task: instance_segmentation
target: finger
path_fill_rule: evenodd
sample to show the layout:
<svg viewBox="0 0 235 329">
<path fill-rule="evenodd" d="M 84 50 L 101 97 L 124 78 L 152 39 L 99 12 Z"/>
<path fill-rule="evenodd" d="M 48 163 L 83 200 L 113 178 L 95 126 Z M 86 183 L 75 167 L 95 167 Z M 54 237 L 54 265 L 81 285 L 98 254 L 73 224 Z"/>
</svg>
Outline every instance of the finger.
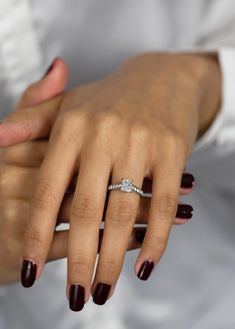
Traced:
<svg viewBox="0 0 235 329">
<path fill-rule="evenodd" d="M 100 224 L 102 219 L 104 206 L 109 178 L 111 165 L 107 154 L 109 154 L 107 150 L 103 151 L 99 151 L 100 156 L 97 162 L 97 149 L 94 145 L 82 155 L 77 184 L 71 209 L 68 260 L 68 271 L 67 294 L 70 301 L 70 307 L 72 307 L 71 301 L 74 297 L 73 293 L 73 289 L 80 289 L 83 293 L 78 297 L 82 306 L 89 298 L 91 283 L 96 259 L 98 244 L 98 235 Z"/>
<path fill-rule="evenodd" d="M 28 87 L 24 93 L 19 103 L 16 107 L 16 111 L 12 113 L 4 120 L 0 126 L 0 146 L 5 147 L 28 140 L 48 136 L 51 129 L 52 124 L 55 120 L 60 102 L 61 102 L 62 96 L 57 96 L 62 93 L 67 82 L 68 71 L 65 62 L 61 59 L 56 59 L 52 65 L 52 68 L 48 74 L 42 79 Z M 48 103 L 46 101 L 54 97 L 58 97 Z"/>
<path fill-rule="evenodd" d="M 184 203 L 179 202 L 177 206 L 177 211 L 175 216 L 173 219 L 173 224 L 178 225 L 186 224 L 192 217 L 193 215 L 193 209 L 191 205 Z M 151 199 L 149 198 L 141 198 L 140 200 L 135 223 L 140 224 L 144 224 L 148 223 L 151 203 Z"/>
<path fill-rule="evenodd" d="M 109 297 L 113 294 L 123 263 L 128 244 L 128 240 L 135 222 L 140 196 L 134 193 L 123 193 L 123 191 L 118 190 L 110 191 L 109 198 L 105 220 L 104 234 L 99 258 L 95 276 L 92 287 L 93 302 L 99 305 L 103 305 Z M 142 187 L 144 177 L 145 165 L 134 148 L 132 151 L 128 150 L 128 155 L 125 156 L 125 160 L 115 166 L 112 175 L 112 184 L 118 184 L 122 177 L 130 177 L 130 173 L 132 173 L 134 182 L 138 186 Z M 124 167 L 122 163 L 126 164 Z"/>
<path fill-rule="evenodd" d="M 74 173 L 75 164 L 77 160 L 77 152 L 79 152 L 79 145 L 71 141 L 70 133 L 74 134 L 78 131 L 73 131 L 71 124 L 71 120 L 67 120 L 64 115 L 63 120 L 63 125 L 57 121 L 58 125 L 55 125 L 55 130 L 53 130 L 48 147 L 48 152 L 42 164 L 38 178 L 34 188 L 30 203 L 30 220 L 28 223 L 25 234 L 23 249 L 23 260 L 33 262 L 37 268 L 35 279 L 39 277 L 42 271 L 49 249 L 52 239 L 60 206 L 64 196 L 65 192 Z M 63 154 L 64 161 L 61 161 L 61 154 Z M 68 131 L 68 122 L 69 124 L 69 134 Z M 21 283 L 24 285 L 23 278 Z"/>
<path fill-rule="evenodd" d="M 58 260 L 67 257 L 68 253 L 68 246 L 69 230 L 61 230 L 63 231 L 59 231 L 55 232 L 53 240 L 50 249 L 47 259 L 47 262 Z M 142 228 L 134 228 L 131 233 L 129 237 L 127 250 L 129 251 L 133 250 L 138 249 L 140 248 L 144 238 L 146 232 L 146 228 L 144 227 L 140 227 Z M 104 229 L 99 229 L 99 233 L 98 254 L 100 251 L 100 246 L 102 242 L 103 234 Z"/>
<path fill-rule="evenodd" d="M 180 186 L 180 195 L 186 195 L 190 194 L 193 190 L 195 186 L 195 180 L 194 176 L 190 173 L 183 173 Z M 143 188 L 143 192 L 144 190 L 146 196 L 151 197 L 152 189 L 152 180 L 144 178 Z"/>
<path fill-rule="evenodd" d="M 46 153 L 48 142 L 47 140 L 41 140 L 37 141 L 29 141 L 3 149 L 3 155 L 4 161 L 5 163 L 14 164 L 18 166 L 31 167 L 35 167 L 39 168 Z"/>
<path fill-rule="evenodd" d="M 24 108 L 34 106 L 49 99 L 58 95 L 63 92 L 67 82 L 68 76 L 68 69 L 66 64 L 62 58 L 56 58 L 52 63 L 48 69 L 45 75 L 38 81 L 32 84 L 26 89 L 16 107 L 16 112 Z"/>
<path fill-rule="evenodd" d="M 9 197 L 19 199 L 30 200 L 35 182 L 39 173 L 39 169 L 37 167 L 33 168 L 29 168 L 21 167 L 13 165 L 6 165 L 2 167 L 0 174 L 0 181 L 2 188 L 2 194 Z M 59 213 L 57 223 L 69 223 L 70 213 L 74 193 L 67 193 L 64 197 Z M 148 222 L 151 198 L 141 198 L 139 203 L 135 224 L 143 224 Z M 12 156 L 11 161 L 15 160 L 14 159 L 14 154 L 16 154 L 16 159 L 22 166 L 25 159 L 23 155 L 25 152 L 26 156 L 28 153 L 27 148 L 32 149 L 33 153 L 35 149 L 34 144 L 40 148 L 44 149 L 44 143 L 38 142 L 26 142 L 26 147 L 21 150 L 20 149 L 23 145 L 22 143 L 17 146 L 12 147 L 12 149 L 16 149 L 16 152 L 12 152 Z M 193 212 L 191 205 L 179 203 L 176 215 L 174 219 L 174 223 L 179 225 L 187 223 L 192 216 Z M 17 157 L 18 152 L 20 157 Z M 37 157 L 37 151 L 36 154 Z M 35 159 L 36 162 L 36 156 Z M 103 218 L 104 221 L 104 215 Z"/>
<path fill-rule="evenodd" d="M 151 199 L 149 198 L 141 198 L 139 202 L 136 219 L 135 222 L 137 224 L 147 224 L 148 222 Z M 192 218 L 193 213 L 193 209 L 191 205 L 179 203 L 177 211 L 176 216 L 174 219 L 174 224 L 179 225 L 185 224 L 189 221 L 188 220 Z M 65 195 L 65 196 L 60 209 L 58 217 L 58 223 L 67 223 L 69 222 L 71 207 L 73 199 L 73 193 L 69 193 Z M 104 221 L 106 211 L 105 210 L 102 221 L 103 219 Z"/>
<path fill-rule="evenodd" d="M 147 280 L 156 264 L 160 259 L 166 247 L 173 222 L 173 219 L 176 215 L 181 177 L 181 175 L 183 168 L 183 161 L 175 158 L 173 151 L 172 154 L 168 154 L 167 158 L 162 158 L 154 169 L 153 176 L 153 192 L 152 197 L 147 231 L 140 254 L 136 262 L 135 269 L 137 276 L 142 280 Z"/>
<path fill-rule="evenodd" d="M 47 137 L 50 133 L 54 122 L 57 116 L 59 109 L 63 96 L 57 96 L 57 97 L 39 104 L 33 107 L 29 107 L 16 112 L 12 112 L 5 120 L 0 126 L 0 147 L 6 147 L 26 141 L 41 138 Z"/>
</svg>

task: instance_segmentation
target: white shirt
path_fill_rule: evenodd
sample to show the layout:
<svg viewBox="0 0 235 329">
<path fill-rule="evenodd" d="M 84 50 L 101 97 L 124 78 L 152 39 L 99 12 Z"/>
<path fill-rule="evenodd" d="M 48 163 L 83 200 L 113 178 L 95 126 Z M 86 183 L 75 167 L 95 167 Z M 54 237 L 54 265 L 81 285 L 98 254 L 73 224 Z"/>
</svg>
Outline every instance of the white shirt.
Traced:
<svg viewBox="0 0 235 329">
<path fill-rule="evenodd" d="M 135 54 L 153 50 L 180 50 L 185 48 L 218 51 L 223 77 L 223 101 L 220 111 L 209 130 L 197 141 L 192 155 L 186 165 L 187 172 L 194 173 L 196 180 L 196 188 L 193 194 L 181 199 L 194 207 L 194 216 L 187 225 L 173 228 L 167 250 L 148 282 L 142 282 L 135 277 L 133 270 L 134 262 L 137 256 L 137 251 L 129 253 L 113 298 L 100 308 L 90 301 L 79 314 L 70 312 L 65 294 L 66 276 L 66 265 L 65 260 L 48 264 L 41 278 L 29 289 L 23 289 L 19 283 L 9 285 L 0 288 L 0 329 L 44 329 L 52 326 L 58 329 L 88 328 L 117 329 L 150 329 L 154 328 L 169 329 L 175 328 L 186 329 L 233 329 L 235 324 L 234 304 L 235 296 L 234 276 L 235 272 L 235 208 L 234 204 L 235 192 L 235 91 L 235 2 L 231 0 L 218 1 L 188 0 L 118 0 L 70 0 L 33 1 L 21 0 L 0 0 L 0 81 L 1 117 L 10 110 L 26 86 L 33 81 L 39 79 L 55 56 L 62 56 L 68 62 L 70 71 L 69 87 L 95 79 L 100 78 L 113 70 L 127 58 Z"/>
</svg>

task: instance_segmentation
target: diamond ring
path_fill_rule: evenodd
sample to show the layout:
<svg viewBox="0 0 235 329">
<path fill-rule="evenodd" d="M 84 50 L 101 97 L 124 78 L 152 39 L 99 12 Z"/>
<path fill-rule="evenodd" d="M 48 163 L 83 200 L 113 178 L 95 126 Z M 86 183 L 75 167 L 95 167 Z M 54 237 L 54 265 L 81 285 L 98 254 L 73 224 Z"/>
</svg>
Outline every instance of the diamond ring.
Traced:
<svg viewBox="0 0 235 329">
<path fill-rule="evenodd" d="M 120 190 L 127 193 L 136 193 L 142 196 L 144 195 L 144 194 L 143 190 L 142 190 L 133 184 L 133 180 L 124 178 L 122 178 L 121 181 L 121 183 L 116 184 L 112 184 L 108 186 L 108 190 Z"/>
</svg>

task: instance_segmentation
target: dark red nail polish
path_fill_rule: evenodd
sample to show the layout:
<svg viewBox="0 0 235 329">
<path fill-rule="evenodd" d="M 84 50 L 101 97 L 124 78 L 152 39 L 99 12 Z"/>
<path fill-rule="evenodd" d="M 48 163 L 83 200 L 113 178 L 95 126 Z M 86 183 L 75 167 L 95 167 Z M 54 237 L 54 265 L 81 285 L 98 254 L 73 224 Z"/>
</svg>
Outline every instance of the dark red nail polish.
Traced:
<svg viewBox="0 0 235 329">
<path fill-rule="evenodd" d="M 195 184 L 195 179 L 193 175 L 188 173 L 184 173 L 182 176 L 181 185 L 182 188 L 192 188 Z"/>
<path fill-rule="evenodd" d="M 30 287 L 34 284 L 36 277 L 37 269 L 37 265 L 31 261 L 27 260 L 24 260 L 22 264 L 21 277 L 21 281 L 22 285 L 26 288 Z"/>
<path fill-rule="evenodd" d="M 82 310 L 84 306 L 85 302 L 85 290 L 83 286 L 79 285 L 72 285 L 70 286 L 69 301 L 69 305 L 71 310 L 77 312 Z"/>
<path fill-rule="evenodd" d="M 96 286 L 93 298 L 93 302 L 98 305 L 104 305 L 109 295 L 110 289 L 111 289 L 111 285 L 103 283 L 98 283 Z"/>
<path fill-rule="evenodd" d="M 143 230 L 137 230 L 135 233 L 135 238 L 138 243 L 142 243 L 144 239 L 146 233 L 146 229 L 141 229 Z"/>
<path fill-rule="evenodd" d="M 56 57 L 48 68 L 43 77 L 46 77 L 52 70 L 56 61 L 58 58 L 59 57 Z"/>
<path fill-rule="evenodd" d="M 144 281 L 146 281 L 149 277 L 154 267 L 154 262 L 152 261 L 145 261 L 141 266 L 137 276 L 138 276 L 138 278 Z"/>
<path fill-rule="evenodd" d="M 183 204 L 179 204 L 178 207 L 177 212 L 175 217 L 186 219 L 188 219 L 192 218 L 193 214 L 193 207 L 191 205 Z"/>
</svg>

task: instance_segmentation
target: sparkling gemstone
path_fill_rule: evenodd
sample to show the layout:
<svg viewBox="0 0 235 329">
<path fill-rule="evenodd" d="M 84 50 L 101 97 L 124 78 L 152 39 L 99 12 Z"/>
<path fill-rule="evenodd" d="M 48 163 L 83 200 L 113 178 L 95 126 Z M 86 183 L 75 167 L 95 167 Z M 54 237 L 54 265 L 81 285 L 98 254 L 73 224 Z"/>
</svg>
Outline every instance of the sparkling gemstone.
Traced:
<svg viewBox="0 0 235 329">
<path fill-rule="evenodd" d="M 132 190 L 132 180 L 128 179 L 122 179 L 122 185 L 121 190 L 125 192 L 129 192 L 129 194 Z"/>
</svg>

